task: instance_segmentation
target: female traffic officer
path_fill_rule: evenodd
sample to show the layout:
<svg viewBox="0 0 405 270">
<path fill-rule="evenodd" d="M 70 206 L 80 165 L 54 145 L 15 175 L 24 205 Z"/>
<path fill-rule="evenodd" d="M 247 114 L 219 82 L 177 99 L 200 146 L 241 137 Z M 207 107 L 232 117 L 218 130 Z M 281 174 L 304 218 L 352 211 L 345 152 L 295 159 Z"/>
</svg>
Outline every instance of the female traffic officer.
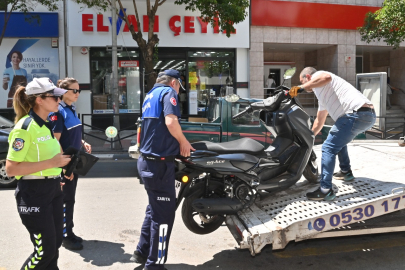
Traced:
<svg viewBox="0 0 405 270">
<path fill-rule="evenodd" d="M 89 144 L 82 140 L 82 125 L 80 120 L 77 115 L 74 104 L 78 99 L 80 92 L 78 81 L 73 78 L 66 78 L 57 82 L 58 87 L 68 90 L 63 96 L 58 108 L 58 112 L 49 114 L 49 118 L 52 122 L 53 130 L 55 136 L 60 142 L 63 152 L 70 146 L 71 146 L 79 150 L 82 144 L 87 152 L 91 153 L 91 147 Z M 69 250 L 80 250 L 84 247 L 81 242 L 83 241 L 81 237 L 76 236 L 73 232 L 74 223 L 73 222 L 73 216 L 76 190 L 78 179 L 78 174 L 74 173 L 70 176 L 64 176 L 68 179 L 63 187 L 64 199 L 64 210 L 65 216 L 64 220 L 63 239 L 62 245 Z"/>
<path fill-rule="evenodd" d="M 57 262 L 59 255 L 59 248 L 62 242 L 63 218 L 63 194 L 61 188 L 61 168 L 70 162 L 70 157 L 61 154 L 61 148 L 58 141 L 54 136 L 49 124 L 46 120 L 50 112 L 58 111 L 58 100 L 66 91 L 56 87 L 49 78 L 35 78 L 25 87 L 19 87 L 14 96 L 13 104 L 16 115 L 14 128 L 9 135 L 9 147 L 6 164 L 6 173 L 10 176 L 15 176 L 19 180 L 15 194 L 19 214 L 23 224 L 27 229 L 34 247 L 34 251 L 25 262 L 21 269 L 58 269 Z"/>
</svg>

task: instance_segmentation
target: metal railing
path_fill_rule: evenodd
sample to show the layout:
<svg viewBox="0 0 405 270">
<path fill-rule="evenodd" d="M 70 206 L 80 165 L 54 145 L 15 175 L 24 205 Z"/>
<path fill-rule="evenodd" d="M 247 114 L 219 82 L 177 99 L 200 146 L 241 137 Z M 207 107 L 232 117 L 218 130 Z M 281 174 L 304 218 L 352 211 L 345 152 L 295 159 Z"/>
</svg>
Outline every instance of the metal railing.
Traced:
<svg viewBox="0 0 405 270">
<path fill-rule="evenodd" d="M 84 117 L 88 116 L 92 117 L 94 115 L 101 115 L 99 114 L 81 114 L 82 130 L 82 139 L 84 139 L 85 135 L 105 142 L 109 142 L 110 144 L 110 150 L 114 149 L 114 143 L 118 142 L 121 148 L 117 150 L 123 150 L 122 142 L 121 141 L 137 134 L 136 132 L 130 134 L 122 137 L 120 136 L 120 132 L 128 130 L 136 130 L 137 127 L 136 124 L 128 126 L 117 131 L 117 135 L 116 138 L 114 138 L 106 139 L 105 131 L 106 130 L 99 127 L 87 124 L 84 123 Z M 95 135 L 85 131 L 85 127 L 90 127 L 92 131 L 93 130 L 101 131 L 104 136 L 103 137 Z M 103 116 L 113 116 L 118 115 L 122 117 L 124 116 L 122 114 L 106 113 L 107 114 L 103 114 Z"/>
<path fill-rule="evenodd" d="M 370 130 L 366 131 L 366 134 L 368 134 L 379 139 L 386 140 L 394 138 L 397 138 L 405 136 L 405 117 L 389 116 L 378 116 L 375 118 L 381 118 L 385 119 L 385 126 L 384 129 L 380 129 L 373 126 Z M 399 125 L 391 128 L 387 128 L 387 124 L 397 124 Z M 387 122 L 386 120 L 389 119 L 397 119 L 401 121 L 391 122 Z"/>
</svg>

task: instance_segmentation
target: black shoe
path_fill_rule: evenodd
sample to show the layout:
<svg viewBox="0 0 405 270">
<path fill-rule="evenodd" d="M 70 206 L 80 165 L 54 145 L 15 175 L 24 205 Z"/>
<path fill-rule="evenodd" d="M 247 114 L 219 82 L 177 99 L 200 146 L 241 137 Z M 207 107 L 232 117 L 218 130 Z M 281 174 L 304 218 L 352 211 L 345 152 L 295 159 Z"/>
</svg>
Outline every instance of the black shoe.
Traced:
<svg viewBox="0 0 405 270">
<path fill-rule="evenodd" d="M 326 194 L 322 192 L 320 186 L 318 189 L 312 192 L 307 193 L 306 195 L 309 200 L 321 201 L 322 200 L 330 201 L 334 199 L 335 199 L 336 196 L 332 188 Z"/>
<path fill-rule="evenodd" d="M 62 246 L 69 250 L 81 250 L 83 249 L 83 245 L 81 243 L 77 242 L 75 238 L 64 238 L 62 244 Z"/>
<path fill-rule="evenodd" d="M 76 241 L 77 242 L 82 243 L 83 241 L 83 239 L 82 238 L 78 236 L 73 233 L 71 237 L 72 239 L 73 237 Z"/>
<path fill-rule="evenodd" d="M 349 172 L 343 173 L 340 169 L 340 171 L 333 174 L 333 178 L 338 179 L 336 180 L 352 181 L 356 178 L 353 175 L 351 170 L 347 171 Z"/>
<path fill-rule="evenodd" d="M 130 259 L 130 261 L 131 261 L 141 264 L 145 264 L 147 260 L 147 258 L 142 255 L 138 250 L 135 250 L 133 255 Z"/>
</svg>

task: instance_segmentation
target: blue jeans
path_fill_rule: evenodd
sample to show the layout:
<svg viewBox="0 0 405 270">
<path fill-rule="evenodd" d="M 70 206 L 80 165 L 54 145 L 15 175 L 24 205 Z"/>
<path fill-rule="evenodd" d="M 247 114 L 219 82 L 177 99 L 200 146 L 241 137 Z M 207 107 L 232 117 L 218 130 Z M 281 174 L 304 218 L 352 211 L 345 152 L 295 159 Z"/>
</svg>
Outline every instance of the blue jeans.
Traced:
<svg viewBox="0 0 405 270">
<path fill-rule="evenodd" d="M 350 171 L 350 161 L 347 148 L 347 144 L 355 138 L 359 134 L 371 128 L 376 120 L 376 116 L 374 112 L 368 111 L 361 111 L 347 114 L 339 117 L 331 129 L 327 138 L 323 144 L 322 148 L 321 177 L 320 183 L 322 188 L 328 189 L 332 188 L 332 178 L 334 170 L 336 158 L 338 154 L 339 164 L 342 171 Z"/>
</svg>

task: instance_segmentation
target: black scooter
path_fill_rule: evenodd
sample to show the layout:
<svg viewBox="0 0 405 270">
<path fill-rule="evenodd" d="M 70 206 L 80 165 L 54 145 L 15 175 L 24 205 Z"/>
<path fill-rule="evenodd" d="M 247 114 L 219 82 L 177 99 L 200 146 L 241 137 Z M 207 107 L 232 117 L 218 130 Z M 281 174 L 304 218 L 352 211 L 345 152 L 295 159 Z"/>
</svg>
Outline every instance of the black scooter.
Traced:
<svg viewBox="0 0 405 270">
<path fill-rule="evenodd" d="M 260 120 L 267 129 L 276 137 L 272 144 L 266 150 L 262 144 L 252 139 L 247 138 L 221 143 L 215 143 L 207 141 L 191 143 L 196 150 L 188 158 L 180 157 L 177 160 L 180 169 L 176 175 L 176 182 L 177 208 L 183 199 L 182 214 L 183 221 L 188 229 L 197 234 L 206 234 L 214 231 L 224 222 L 226 214 L 234 214 L 243 209 L 252 205 L 261 192 L 271 193 L 284 190 L 293 185 L 303 176 L 311 182 L 318 182 L 318 171 L 315 154 L 312 149 L 315 137 L 311 129 L 310 117 L 295 98 L 291 98 L 288 92 L 289 88 L 285 86 L 276 87 L 271 96 L 263 101 L 252 103 L 245 111 L 233 116 L 234 119 L 255 111 L 259 111 Z M 283 78 L 288 79 L 295 73 L 295 68 L 287 71 Z M 231 95 L 226 98 L 230 102 L 239 100 L 238 95 Z"/>
</svg>

